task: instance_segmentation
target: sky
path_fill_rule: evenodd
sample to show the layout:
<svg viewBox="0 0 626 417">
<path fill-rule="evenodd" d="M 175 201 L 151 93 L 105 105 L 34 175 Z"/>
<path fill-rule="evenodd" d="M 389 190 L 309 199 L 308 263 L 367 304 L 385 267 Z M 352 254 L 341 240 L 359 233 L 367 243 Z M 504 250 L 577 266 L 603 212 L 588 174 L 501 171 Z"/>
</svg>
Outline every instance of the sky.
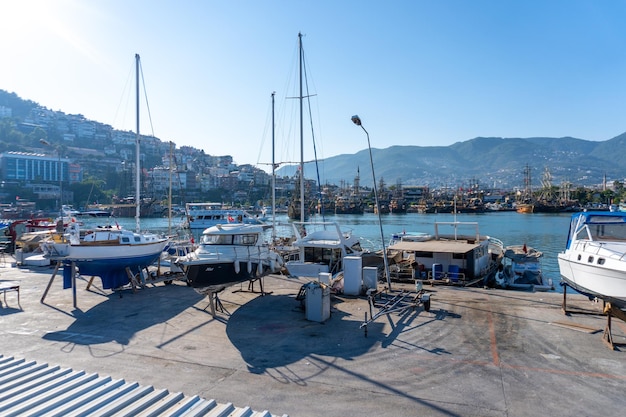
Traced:
<svg viewBox="0 0 626 417">
<path fill-rule="evenodd" d="M 0 0 L 0 88 L 53 110 L 76 114 L 124 130 L 135 130 L 134 55 L 140 54 L 142 75 L 141 133 L 204 150 L 208 155 L 232 155 L 236 164 L 252 164 L 268 171 L 272 159 L 278 163 L 300 161 L 298 65 L 298 33 L 302 33 L 306 77 L 303 151 L 305 161 L 352 153 L 369 148 L 385 148 L 396 145 L 444 146 L 478 137 L 571 137 L 596 141 L 605 141 L 626 132 L 626 0 L 407 0 L 385 1 L 363 0 L 88 0 Z M 366 132 L 350 121 L 354 114 L 359 114 Z M 272 91 L 276 96 L 272 112 Z"/>
</svg>

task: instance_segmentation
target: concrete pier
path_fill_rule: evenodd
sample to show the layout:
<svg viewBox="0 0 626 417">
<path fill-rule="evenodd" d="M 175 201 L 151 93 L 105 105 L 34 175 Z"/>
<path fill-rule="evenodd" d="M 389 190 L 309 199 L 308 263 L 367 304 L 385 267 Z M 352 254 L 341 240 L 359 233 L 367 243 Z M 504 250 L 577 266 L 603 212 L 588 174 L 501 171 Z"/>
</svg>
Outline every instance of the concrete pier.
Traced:
<svg viewBox="0 0 626 417">
<path fill-rule="evenodd" d="M 607 320 L 602 314 L 602 305 L 570 292 L 567 299 L 568 315 L 561 310 L 562 293 L 521 292 L 437 286 L 423 288 L 431 294 L 430 312 L 417 308 L 382 316 L 367 326 L 367 338 L 361 326 L 370 308 L 366 297 L 331 295 L 331 317 L 323 323 L 308 321 L 296 296 L 306 280 L 271 275 L 264 280 L 265 295 L 250 291 L 247 284 L 233 286 L 218 294 L 223 310 L 218 309 L 215 318 L 209 312 L 207 299 L 182 282 L 150 284 L 136 292 L 126 290 L 120 293 L 99 290 L 98 278 L 87 292 L 88 276 L 77 280 L 75 310 L 71 290 L 63 290 L 60 277 L 54 281 L 44 303 L 40 302 L 53 270 L 49 267 L 17 268 L 7 263 L 0 267 L 0 285 L 14 283 L 20 286 L 20 304 L 15 293 L 7 292 L 0 309 L 0 356 L 15 357 L 119 378 L 255 410 L 267 410 L 273 415 L 306 416 L 561 416 L 622 415 L 626 402 L 626 346 L 611 350 L 601 340 Z M 613 319 L 613 340 L 618 344 L 626 342 L 626 323 Z M 395 284 L 393 290 L 414 290 L 416 286 Z"/>
</svg>

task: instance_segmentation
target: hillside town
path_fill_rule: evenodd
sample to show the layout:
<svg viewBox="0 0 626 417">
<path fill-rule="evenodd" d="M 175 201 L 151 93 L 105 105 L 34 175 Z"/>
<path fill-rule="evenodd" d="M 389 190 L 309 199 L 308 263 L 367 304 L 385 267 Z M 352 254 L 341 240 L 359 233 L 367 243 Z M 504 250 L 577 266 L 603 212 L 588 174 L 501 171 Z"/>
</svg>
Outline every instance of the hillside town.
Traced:
<svg viewBox="0 0 626 417">
<path fill-rule="evenodd" d="M 119 217 L 131 216 L 134 207 L 135 149 L 137 135 L 130 131 L 122 131 L 84 117 L 51 110 L 2 91 L 0 103 L 0 200 L 4 219 L 57 212 L 63 204 L 82 210 L 102 210 Z M 230 155 L 213 156 L 193 147 L 176 145 L 151 136 L 141 135 L 141 159 L 142 217 L 167 217 L 169 207 L 181 211 L 187 201 L 218 201 L 230 206 L 259 210 L 270 206 L 274 186 L 276 211 L 286 210 L 298 193 L 299 175 L 286 176 L 274 175 L 250 164 L 237 165 Z M 593 189 L 579 187 L 574 189 L 571 184 L 552 185 L 549 170 L 543 172 L 540 186 L 533 186 L 529 166 L 522 185 L 506 190 L 487 187 L 477 179 L 469 179 L 460 184 L 434 188 L 428 185 L 402 185 L 400 178 L 390 185 L 381 177 L 378 184 L 381 212 L 480 212 L 490 210 L 516 209 L 516 204 L 538 199 L 549 203 L 549 210 L 567 210 L 592 204 L 597 207 L 620 203 L 624 189 L 622 182 L 604 183 Z M 361 174 L 358 167 L 352 179 L 343 180 L 338 184 L 319 184 L 313 179 L 305 179 L 306 200 L 312 202 L 306 209 L 309 213 L 320 212 L 343 214 L 355 214 L 374 210 L 373 189 L 361 185 Z"/>
</svg>

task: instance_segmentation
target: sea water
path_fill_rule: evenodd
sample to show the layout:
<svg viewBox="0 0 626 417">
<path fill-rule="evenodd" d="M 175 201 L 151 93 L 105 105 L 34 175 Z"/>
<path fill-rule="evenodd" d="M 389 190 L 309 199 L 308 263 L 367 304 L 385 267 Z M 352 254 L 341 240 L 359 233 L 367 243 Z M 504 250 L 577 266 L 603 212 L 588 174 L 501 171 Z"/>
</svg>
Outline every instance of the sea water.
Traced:
<svg viewBox="0 0 626 417">
<path fill-rule="evenodd" d="M 435 222 L 477 222 L 480 234 L 496 238 L 502 241 L 505 246 L 525 244 L 543 252 L 542 269 L 546 278 L 552 279 L 556 291 L 561 292 L 557 254 L 565 249 L 571 214 L 523 214 L 511 211 L 477 214 L 421 214 L 417 213 L 395 214 L 384 214 L 380 215 L 381 223 L 377 214 L 367 213 L 360 215 L 339 215 L 313 216 L 309 221 L 321 221 L 338 222 L 343 229 L 351 229 L 354 235 L 359 237 L 364 248 L 372 250 L 381 250 L 383 240 L 387 246 L 392 234 L 420 232 L 434 234 Z M 164 218 L 140 219 L 141 230 L 163 233 L 178 228 L 182 222 L 182 217 L 170 219 Z M 81 219 L 87 225 L 117 224 L 133 231 L 136 225 L 134 218 L 124 218 L 108 219 L 99 218 L 95 219 Z M 274 220 L 279 226 L 289 222 L 287 216 L 278 214 Z M 440 233 L 453 233 L 452 227 L 447 231 L 444 226 L 440 226 Z M 272 225 L 272 218 L 267 218 L 267 223 Z M 193 231 L 196 238 L 201 231 Z M 462 228 L 462 232 L 467 232 L 467 228 Z"/>
</svg>

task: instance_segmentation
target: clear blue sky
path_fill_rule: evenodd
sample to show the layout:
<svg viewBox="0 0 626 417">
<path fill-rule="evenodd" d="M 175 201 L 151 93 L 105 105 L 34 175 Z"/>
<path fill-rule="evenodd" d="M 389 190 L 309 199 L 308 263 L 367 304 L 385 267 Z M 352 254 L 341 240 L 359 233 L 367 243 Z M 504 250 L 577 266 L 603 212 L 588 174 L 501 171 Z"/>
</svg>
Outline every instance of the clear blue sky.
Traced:
<svg viewBox="0 0 626 417">
<path fill-rule="evenodd" d="M 374 149 L 402 145 L 432 146 L 448 145 L 480 136 L 512 137 L 565 136 L 602 141 L 626 132 L 626 0 L 593 0 L 427 0 L 384 1 L 362 0 L 221 0 L 0 0 L 0 88 L 64 113 L 80 114 L 119 129 L 134 130 L 134 53 L 140 53 L 152 125 L 144 108 L 141 131 L 178 144 L 197 147 L 212 155 L 232 154 L 237 164 L 271 162 L 271 93 L 276 90 L 276 161 L 299 161 L 298 121 L 293 109 L 296 81 L 298 32 L 302 32 L 309 82 L 318 159 L 367 149 L 366 135 L 349 120 L 354 113 L 361 117 Z M 305 159 L 313 159 L 310 139 L 306 138 Z"/>
</svg>

